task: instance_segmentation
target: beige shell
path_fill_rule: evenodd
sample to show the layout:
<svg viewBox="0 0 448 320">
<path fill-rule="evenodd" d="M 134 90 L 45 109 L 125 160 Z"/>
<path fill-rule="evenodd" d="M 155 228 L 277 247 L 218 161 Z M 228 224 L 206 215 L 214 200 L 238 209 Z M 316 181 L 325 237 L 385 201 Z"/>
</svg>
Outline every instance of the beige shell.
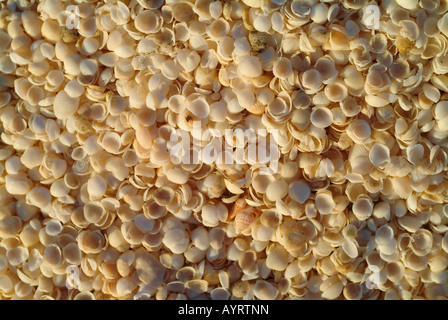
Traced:
<svg viewBox="0 0 448 320">
<path fill-rule="evenodd" d="M 235 232 L 240 233 L 247 228 L 254 222 L 258 215 L 258 211 L 257 209 L 252 207 L 247 207 L 249 208 L 244 209 L 236 214 L 234 222 Z"/>
<path fill-rule="evenodd" d="M 317 193 L 315 199 L 315 204 L 317 209 L 321 215 L 326 215 L 332 212 L 332 211 L 335 207 L 335 203 L 331 194 L 332 193 L 322 192 L 321 193 Z"/>
<path fill-rule="evenodd" d="M 289 254 L 282 246 L 276 246 L 267 254 L 266 261 L 266 266 L 271 269 L 273 270 L 280 271 L 284 271 L 286 268 L 288 264 L 288 260 Z"/>
<path fill-rule="evenodd" d="M 249 56 L 242 59 L 242 60 L 238 65 L 238 73 L 243 76 L 250 78 L 254 78 L 259 77 L 262 73 L 262 67 L 261 62 L 259 58 L 255 56 Z"/>
<path fill-rule="evenodd" d="M 261 300 L 274 300 L 278 293 L 277 289 L 269 282 L 264 280 L 257 280 L 253 288 L 255 297 L 256 297 Z"/>
</svg>

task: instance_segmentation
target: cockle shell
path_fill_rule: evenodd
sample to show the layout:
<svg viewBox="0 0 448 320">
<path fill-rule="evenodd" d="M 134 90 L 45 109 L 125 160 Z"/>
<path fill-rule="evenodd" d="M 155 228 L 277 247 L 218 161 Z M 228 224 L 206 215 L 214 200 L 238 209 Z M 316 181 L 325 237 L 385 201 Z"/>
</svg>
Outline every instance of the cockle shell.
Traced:
<svg viewBox="0 0 448 320">
<path fill-rule="evenodd" d="M 281 271 L 285 270 L 288 264 L 288 260 L 289 254 L 282 246 L 277 246 L 268 253 L 266 260 L 266 266 L 272 270 Z"/>
</svg>

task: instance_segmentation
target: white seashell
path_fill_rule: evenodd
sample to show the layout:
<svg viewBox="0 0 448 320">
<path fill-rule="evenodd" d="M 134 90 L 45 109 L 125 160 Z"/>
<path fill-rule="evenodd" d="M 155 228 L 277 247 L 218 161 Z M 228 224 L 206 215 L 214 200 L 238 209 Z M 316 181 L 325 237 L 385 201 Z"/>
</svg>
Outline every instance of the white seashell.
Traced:
<svg viewBox="0 0 448 320">
<path fill-rule="evenodd" d="M 350 138 L 356 143 L 362 144 L 363 143 L 369 139 L 371 134 L 371 129 L 369 123 L 368 123 L 364 120 L 356 120 L 352 122 L 351 122 L 348 128 L 347 129 L 347 133 Z"/>
<path fill-rule="evenodd" d="M 334 61 L 329 58 L 325 57 L 320 57 L 316 62 L 314 66 L 315 69 L 321 74 L 323 79 L 323 83 L 326 84 L 331 83 L 338 76 L 338 72 L 335 66 L 335 65 Z"/>
<path fill-rule="evenodd" d="M 302 181 L 293 181 L 293 182 L 289 184 L 289 196 L 294 200 L 301 204 L 305 203 L 306 200 L 310 197 L 311 191 L 309 186 L 306 182 Z"/>
<path fill-rule="evenodd" d="M 355 242 L 347 239 L 343 242 L 342 247 L 347 256 L 353 259 L 357 257 L 358 255 L 358 248 Z"/>
<path fill-rule="evenodd" d="M 26 195 L 27 202 L 32 205 L 36 206 L 40 208 L 45 208 L 50 205 L 51 201 L 51 195 L 48 189 L 47 189 L 43 187 L 35 187 L 29 191 Z"/>
<path fill-rule="evenodd" d="M 331 212 L 335 207 L 336 206 L 332 196 L 331 193 L 322 192 L 318 192 L 316 195 L 315 200 L 315 204 L 317 209 L 321 215 L 326 215 L 331 213 Z"/>
<path fill-rule="evenodd" d="M 398 0 L 396 1 L 398 5 L 405 9 L 411 10 L 415 10 L 413 9 L 417 8 L 418 0 Z"/>
<path fill-rule="evenodd" d="M 266 189 L 266 195 L 268 199 L 268 200 L 273 201 L 281 200 L 283 198 L 288 194 L 288 186 L 286 182 L 282 180 L 278 181 L 277 181 L 270 183 Z"/>
<path fill-rule="evenodd" d="M 230 26 L 228 22 L 224 19 L 223 18 L 219 18 L 219 19 L 213 21 L 210 25 L 208 29 L 207 34 L 213 39 L 217 41 L 221 40 L 222 39 L 227 35 L 230 30 Z"/>
<path fill-rule="evenodd" d="M 5 176 L 5 187 L 6 191 L 12 195 L 26 195 L 30 190 L 33 186 L 33 185 L 32 181 L 28 178 L 26 174 L 20 173 L 19 174 L 15 174 L 11 175 L 11 174 Z"/>
<path fill-rule="evenodd" d="M 221 288 L 215 288 L 210 292 L 210 296 L 212 300 L 229 300 L 231 294 L 227 289 Z"/>
<path fill-rule="evenodd" d="M 376 230 L 375 238 L 375 242 L 379 245 L 386 245 L 393 241 L 394 236 L 394 232 L 391 227 L 387 225 L 383 225 Z"/>
<path fill-rule="evenodd" d="M 196 227 L 198 228 L 194 229 L 191 235 L 191 239 L 193 244 L 200 249 L 204 251 L 208 249 L 210 245 L 209 238 L 207 230 L 203 227 Z"/>
<path fill-rule="evenodd" d="M 372 215 L 373 209 L 373 202 L 370 197 L 360 195 L 357 199 L 353 205 L 352 209 L 354 214 L 358 219 L 362 221 L 366 220 Z"/>
<path fill-rule="evenodd" d="M 71 97 L 64 91 L 60 91 L 56 96 L 53 104 L 54 112 L 55 116 L 59 119 L 66 119 L 75 114 L 78 108 L 79 100 L 79 98 L 75 98 Z"/>
<path fill-rule="evenodd" d="M 383 167 L 388 164 L 390 163 L 390 152 L 389 148 L 385 145 L 383 144 L 375 143 L 369 152 L 369 158 L 373 165 L 377 166 L 378 167 Z"/>
<path fill-rule="evenodd" d="M 289 253 L 281 246 L 275 246 L 275 248 L 267 254 L 266 261 L 266 266 L 271 269 L 273 270 L 280 271 L 284 271 L 288 265 L 288 261 Z"/>
<path fill-rule="evenodd" d="M 271 283 L 264 280 L 257 280 L 253 289 L 254 291 L 253 290 L 255 297 L 256 297 L 261 300 L 274 300 L 278 293 L 277 290 Z"/>
<path fill-rule="evenodd" d="M 238 65 L 237 69 L 239 74 L 246 77 L 250 78 L 254 78 L 259 77 L 262 73 L 263 72 L 261 62 L 259 58 L 255 56 L 248 56 L 244 58 L 243 58 L 239 64 Z"/>
<path fill-rule="evenodd" d="M 134 21 L 136 29 L 141 32 L 147 34 L 151 33 L 155 33 L 160 29 L 161 25 L 161 20 L 153 11 L 147 10 L 139 13 L 136 17 Z"/>
<path fill-rule="evenodd" d="M 301 82 L 306 89 L 311 90 L 310 93 L 321 89 L 322 87 L 323 76 L 315 69 L 311 69 L 306 71 L 302 74 Z"/>
<path fill-rule="evenodd" d="M 325 128 L 329 126 L 333 123 L 333 115 L 329 108 L 317 106 L 312 109 L 311 113 L 310 118 L 311 123 L 318 128 Z"/>
<path fill-rule="evenodd" d="M 96 174 L 88 180 L 87 185 L 87 191 L 92 201 L 100 198 L 103 197 L 107 189 L 107 182 L 101 175 L 97 174 Z"/>
<path fill-rule="evenodd" d="M 343 285 L 339 278 L 335 275 L 334 275 L 322 282 L 321 286 L 320 284 L 320 289 L 322 293 L 322 298 L 331 300 L 335 299 L 341 295 L 343 289 Z"/>
<path fill-rule="evenodd" d="M 325 88 L 325 94 L 330 101 L 335 102 L 340 102 L 344 100 L 347 96 L 348 95 L 348 91 L 345 85 L 340 81 L 337 81 L 327 85 Z"/>
<path fill-rule="evenodd" d="M 187 107 L 194 115 L 200 118 L 206 118 L 210 112 L 210 107 L 204 98 L 199 98 L 190 102 L 190 103 Z"/>
</svg>

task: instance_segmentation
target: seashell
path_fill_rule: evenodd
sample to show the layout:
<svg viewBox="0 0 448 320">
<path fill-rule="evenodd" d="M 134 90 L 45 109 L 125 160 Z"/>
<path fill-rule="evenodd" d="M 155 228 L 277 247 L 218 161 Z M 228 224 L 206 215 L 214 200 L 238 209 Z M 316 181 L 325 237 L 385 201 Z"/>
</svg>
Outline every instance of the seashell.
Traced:
<svg viewBox="0 0 448 320">
<path fill-rule="evenodd" d="M 216 288 L 211 291 L 210 296 L 212 300 L 229 300 L 231 294 L 227 289 L 221 288 Z"/>
<path fill-rule="evenodd" d="M 356 143 L 362 144 L 363 143 L 369 139 L 371 134 L 371 129 L 368 123 L 364 120 L 356 120 L 352 122 L 351 122 L 347 129 L 347 133 L 350 138 Z"/>
<path fill-rule="evenodd" d="M 311 93 L 315 92 L 321 89 L 322 88 L 322 84 L 323 78 L 320 72 L 319 72 L 315 69 L 311 69 L 306 71 L 302 74 L 301 81 L 304 87 Z"/>
<path fill-rule="evenodd" d="M 79 100 L 79 98 L 73 98 L 68 95 L 65 91 L 60 91 L 56 96 L 54 101 L 53 108 L 55 115 L 58 119 L 66 119 L 75 114 L 78 108 Z"/>
<path fill-rule="evenodd" d="M 234 225 L 236 233 L 240 233 L 250 226 L 255 220 L 257 218 L 258 214 L 258 210 L 252 207 L 251 207 L 244 209 L 236 214 L 235 216 Z"/>
<path fill-rule="evenodd" d="M 288 264 L 288 260 L 289 254 L 282 246 L 276 246 L 267 254 L 266 261 L 266 266 L 271 269 L 273 270 L 280 271 L 284 271 L 286 268 Z"/>
<path fill-rule="evenodd" d="M 255 297 L 256 297 L 261 300 L 274 300 L 278 293 L 276 289 L 270 282 L 263 280 L 257 280 L 254 286 L 253 290 Z"/>
<path fill-rule="evenodd" d="M 137 0 L 140 6 L 141 6 L 146 9 L 154 10 L 158 9 L 163 6 L 163 5 L 165 1 L 163 0 Z"/>
<path fill-rule="evenodd" d="M 310 118 L 311 123 L 318 128 L 325 128 L 331 125 L 333 121 L 333 115 L 329 109 L 325 107 L 324 107 L 317 106 L 312 109 L 311 113 Z"/>
<path fill-rule="evenodd" d="M 270 183 L 266 189 L 266 195 L 269 201 L 275 201 L 280 200 L 285 197 L 288 193 L 288 186 L 286 182 L 282 180 L 278 181 L 277 181 Z"/>
<path fill-rule="evenodd" d="M 340 102 L 344 100 L 347 96 L 348 95 L 348 91 L 344 84 L 339 81 L 337 81 L 327 85 L 325 88 L 325 94 L 328 99 L 333 102 Z"/>
<path fill-rule="evenodd" d="M 377 166 L 378 167 L 383 167 L 388 164 L 390 163 L 390 151 L 388 147 L 382 144 L 376 143 L 375 143 L 369 152 L 369 158 L 373 165 Z"/>
<path fill-rule="evenodd" d="M 343 289 L 343 293 L 344 297 L 348 300 L 361 300 L 362 296 L 362 287 L 360 284 L 354 283 L 348 283 Z"/>
<path fill-rule="evenodd" d="M 190 238 L 189 237 L 188 233 L 181 229 L 170 229 L 165 233 L 162 241 L 165 246 L 171 251 L 175 254 L 180 254 L 186 251 L 188 247 Z"/>
<path fill-rule="evenodd" d="M 317 209 L 321 215 L 325 215 L 330 213 L 335 207 L 335 204 L 332 196 L 331 193 L 321 192 L 322 193 L 317 193 L 315 199 L 315 204 Z"/>
<path fill-rule="evenodd" d="M 239 74 L 245 77 L 251 78 L 255 78 L 261 76 L 262 72 L 262 68 L 261 63 L 259 58 L 255 56 L 248 56 L 244 58 L 243 58 L 240 63 L 239 63 L 237 68 L 238 74 Z"/>
<path fill-rule="evenodd" d="M 405 9 L 412 10 L 416 8 L 418 3 L 418 0 L 408 0 L 410 1 L 402 0 L 397 0 L 397 4 L 400 6 Z"/>
<path fill-rule="evenodd" d="M 311 191 L 309 185 L 303 181 L 293 181 L 289 186 L 289 196 L 294 200 L 301 204 L 305 203 L 306 200 L 310 197 Z"/>
<path fill-rule="evenodd" d="M 260 217 L 260 222 L 265 226 L 270 228 L 274 228 L 280 224 L 282 219 L 282 216 L 275 210 L 265 210 L 267 211 L 263 211 Z"/>
<path fill-rule="evenodd" d="M 152 254 L 148 253 L 139 252 L 136 256 L 135 261 L 135 269 L 139 280 L 146 284 L 151 288 L 157 288 L 161 286 L 163 282 L 163 278 L 165 274 L 165 269 L 157 259 Z"/>
<path fill-rule="evenodd" d="M 224 19 L 223 18 L 219 18 L 219 19 L 213 21 L 210 25 L 207 34 L 213 39 L 218 41 L 222 39 L 227 35 L 230 30 L 230 26 L 228 22 Z"/>
<path fill-rule="evenodd" d="M 134 21 L 135 25 L 135 28 L 139 31 L 146 34 L 152 33 L 156 33 L 161 27 L 161 19 L 156 14 L 149 10 L 145 11 L 143 11 L 139 13 L 136 17 Z"/>
<path fill-rule="evenodd" d="M 197 297 L 202 293 L 207 292 L 208 282 L 206 282 L 208 281 L 195 279 L 196 280 L 191 280 L 185 283 L 186 291 L 186 293 L 190 299 L 192 299 Z"/>
<path fill-rule="evenodd" d="M 290 77 L 293 73 L 293 71 L 292 64 L 290 60 L 286 58 L 278 58 L 278 59 L 274 61 L 273 67 L 273 71 L 274 75 L 275 76 L 283 80 L 285 80 Z"/>
<path fill-rule="evenodd" d="M 247 204 L 245 199 L 243 198 L 238 198 L 233 205 L 229 213 L 227 221 L 230 221 L 234 219 L 238 213 L 242 211 L 246 206 Z"/>
<path fill-rule="evenodd" d="M 353 205 L 352 209 L 354 214 L 358 219 L 362 221 L 366 220 L 372 215 L 373 209 L 373 201 L 367 196 L 359 196 Z"/>
<path fill-rule="evenodd" d="M 342 293 L 343 289 L 343 284 L 335 274 L 324 281 L 322 283 L 320 286 L 320 289 L 322 293 L 322 298 L 327 299 L 336 299 Z"/>
</svg>

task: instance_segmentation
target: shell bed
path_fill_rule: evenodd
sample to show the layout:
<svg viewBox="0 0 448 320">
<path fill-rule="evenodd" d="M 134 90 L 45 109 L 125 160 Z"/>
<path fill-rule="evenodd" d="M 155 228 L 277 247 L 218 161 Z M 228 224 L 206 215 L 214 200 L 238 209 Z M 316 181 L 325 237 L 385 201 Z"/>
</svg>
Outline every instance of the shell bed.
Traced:
<svg viewBox="0 0 448 320">
<path fill-rule="evenodd" d="M 222 300 L 349 299 L 448 299 L 448 0 L 253 0 L 231 1 L 195 0 L 124 0 L 120 1 L 4 0 L 0 6 L 0 299 L 121 299 L 209 299 Z M 174 160 L 172 134 L 179 129 L 194 137 L 194 124 L 223 134 L 220 139 L 232 148 L 250 143 L 227 134 L 241 130 L 265 131 L 264 140 L 274 141 L 279 158 L 277 170 L 266 170 L 269 164 L 250 160 L 246 150 L 242 161 L 229 164 L 218 162 L 179 163 Z"/>
</svg>

